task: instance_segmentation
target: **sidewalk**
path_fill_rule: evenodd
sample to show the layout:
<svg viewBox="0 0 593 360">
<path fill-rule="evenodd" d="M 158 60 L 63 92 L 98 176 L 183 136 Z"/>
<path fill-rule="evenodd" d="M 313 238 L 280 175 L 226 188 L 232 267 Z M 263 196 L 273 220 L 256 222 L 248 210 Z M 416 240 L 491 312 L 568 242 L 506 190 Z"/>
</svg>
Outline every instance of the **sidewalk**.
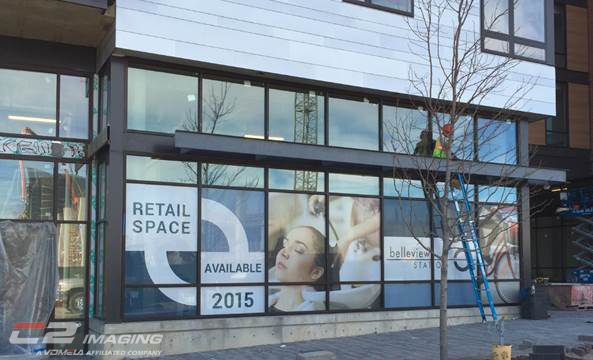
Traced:
<svg viewBox="0 0 593 360">
<path fill-rule="evenodd" d="M 168 360 L 272 360 L 282 359 L 295 360 L 297 353 L 323 350 L 333 352 L 338 359 L 390 359 L 431 360 L 438 359 L 438 328 L 426 329 L 352 337 L 252 347 L 229 350 L 178 355 L 161 357 Z M 505 341 L 513 345 L 513 356 L 530 354 L 531 350 L 530 345 L 563 345 L 573 347 L 583 343 L 576 338 L 580 335 L 593 336 L 593 311 L 553 311 L 550 318 L 546 320 L 513 320 L 505 322 Z M 489 359 L 491 345 L 496 341 L 496 332 L 492 325 L 472 324 L 451 327 L 449 333 L 449 354 L 451 359 Z"/>
</svg>

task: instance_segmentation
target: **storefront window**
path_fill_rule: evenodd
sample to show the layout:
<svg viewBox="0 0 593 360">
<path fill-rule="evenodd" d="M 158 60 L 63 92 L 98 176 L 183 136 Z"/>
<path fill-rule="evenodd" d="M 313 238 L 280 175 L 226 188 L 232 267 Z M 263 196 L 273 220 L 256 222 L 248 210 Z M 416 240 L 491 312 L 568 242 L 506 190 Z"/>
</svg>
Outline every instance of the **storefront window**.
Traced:
<svg viewBox="0 0 593 360">
<path fill-rule="evenodd" d="M 516 123 L 513 121 L 503 121 L 480 118 L 478 121 L 478 139 L 479 161 L 507 164 L 517 164 L 517 144 Z"/>
<path fill-rule="evenodd" d="M 302 170 L 269 169 L 269 189 L 305 191 L 312 192 L 323 192 L 325 187 L 324 182 L 325 177 L 323 172 L 319 172 Z"/>
<path fill-rule="evenodd" d="M 58 166 L 58 172 L 57 215 L 57 220 L 76 221 L 86 221 L 87 215 L 87 166 L 82 164 L 68 163 L 60 163 Z"/>
<path fill-rule="evenodd" d="M 416 148 L 417 143 L 421 141 L 420 135 L 422 131 L 428 128 L 428 120 L 426 111 L 409 108 L 383 105 L 383 115 L 382 123 L 383 128 L 383 151 L 407 154 L 413 154 L 417 153 Z"/>
<path fill-rule="evenodd" d="M 86 267 L 85 260 L 86 252 L 85 248 L 86 244 L 86 225 L 80 224 L 60 224 L 58 228 L 58 268 L 59 274 L 58 293 L 55 311 L 55 315 L 56 319 L 60 319 L 83 318 L 85 309 Z"/>
<path fill-rule="evenodd" d="M 201 277 L 202 283 L 210 284 L 231 283 L 263 283 L 265 267 L 264 262 L 264 222 L 265 218 L 264 205 L 265 201 L 263 192 L 255 191 L 224 189 L 214 189 L 204 188 L 201 195 L 201 218 L 202 222 L 201 237 Z"/>
<path fill-rule="evenodd" d="M 198 174 L 198 165 L 194 162 L 188 162 L 152 159 L 148 157 L 134 156 L 126 156 L 126 178 L 129 180 L 162 182 L 191 184 L 197 184 Z"/>
<path fill-rule="evenodd" d="M 0 69 L 0 132 L 30 135 L 47 136 L 56 136 L 56 106 L 57 76 L 53 74 L 5 69 Z"/>
<path fill-rule="evenodd" d="M 479 191 L 480 209 L 478 221 L 482 250 L 484 257 L 488 278 L 495 281 L 500 280 L 520 280 L 519 226 L 516 200 L 516 189 L 505 187 L 491 187 L 481 186 Z"/>
<path fill-rule="evenodd" d="M 385 262 L 384 266 L 385 280 L 397 281 L 406 280 L 430 280 L 431 274 L 431 246 L 428 204 L 424 201 L 391 199 L 385 199 L 384 204 L 384 252 Z"/>
<path fill-rule="evenodd" d="M 198 78 L 196 77 L 132 68 L 128 68 L 128 129 L 168 133 L 172 133 L 176 130 L 198 131 L 197 111 L 198 91 Z"/>
<path fill-rule="evenodd" d="M 201 177 L 203 185 L 216 186 L 235 186 L 251 188 L 263 188 L 264 184 L 264 170 L 261 168 L 215 164 L 203 164 Z"/>
<path fill-rule="evenodd" d="M 203 79 L 202 120 L 202 129 L 203 133 L 229 135 L 250 138 L 264 139 L 265 99 L 263 86 L 248 81 L 238 82 Z"/>
<path fill-rule="evenodd" d="M 330 253 L 336 258 L 328 273 L 332 279 L 337 279 L 341 282 L 352 282 L 379 281 L 381 277 L 380 222 L 381 211 L 379 199 L 375 198 L 342 196 L 329 196 L 329 212 L 330 230 L 329 239 Z"/>
<path fill-rule="evenodd" d="M 65 138 L 69 138 L 88 139 L 89 112 L 89 97 L 91 91 L 89 78 L 72 76 L 60 75 L 60 103 L 59 136 Z"/>
<path fill-rule="evenodd" d="M 297 91 L 289 91 L 277 89 L 269 89 L 269 139 L 272 140 L 293 142 L 311 144 L 324 144 L 324 111 L 325 107 L 323 94 L 313 91 L 309 92 Z"/>
<path fill-rule="evenodd" d="M 53 201 L 54 167 L 53 163 L 35 161 L 13 160 L 8 160 L 0 159 L 0 188 L 6 189 L 0 193 L 0 219 L 53 220 Z"/>
<path fill-rule="evenodd" d="M 334 97 L 330 97 L 329 102 L 329 145 L 343 147 L 372 150 L 379 150 L 379 107 L 377 103 L 370 102 L 368 99 L 352 100 Z"/>
<path fill-rule="evenodd" d="M 344 193 L 368 195 L 379 195 L 379 177 L 331 173 L 329 176 L 329 191 L 333 193 Z"/>
<path fill-rule="evenodd" d="M 150 287 L 146 288 L 138 287 L 125 288 L 124 301 L 124 315 L 130 318 L 144 318 L 148 316 L 175 317 L 191 316 L 195 314 L 196 310 L 196 289 L 191 287 L 170 287 L 162 288 Z"/>
</svg>

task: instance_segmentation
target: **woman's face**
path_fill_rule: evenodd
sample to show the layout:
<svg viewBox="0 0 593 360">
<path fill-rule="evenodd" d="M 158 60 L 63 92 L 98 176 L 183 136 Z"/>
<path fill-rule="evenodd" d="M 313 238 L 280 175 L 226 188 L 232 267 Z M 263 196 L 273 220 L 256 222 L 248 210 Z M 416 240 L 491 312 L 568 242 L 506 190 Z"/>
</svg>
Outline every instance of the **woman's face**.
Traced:
<svg viewBox="0 0 593 360">
<path fill-rule="evenodd" d="M 315 259 L 323 250 L 323 239 L 319 239 L 316 233 L 312 230 L 308 228 L 297 228 L 290 231 L 286 236 L 284 242 L 284 246 L 277 254 L 275 267 L 277 279 L 282 282 L 316 282 L 323 274 L 323 268 L 315 265 Z"/>
</svg>

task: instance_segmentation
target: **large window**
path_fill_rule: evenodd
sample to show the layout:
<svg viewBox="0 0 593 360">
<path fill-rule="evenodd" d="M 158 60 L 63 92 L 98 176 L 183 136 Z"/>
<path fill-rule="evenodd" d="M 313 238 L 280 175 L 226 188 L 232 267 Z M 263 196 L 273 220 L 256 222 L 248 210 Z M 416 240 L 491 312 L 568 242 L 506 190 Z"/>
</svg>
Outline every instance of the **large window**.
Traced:
<svg viewBox="0 0 593 360">
<path fill-rule="evenodd" d="M 428 130 L 428 117 L 426 111 L 406 107 L 383 105 L 382 110 L 383 151 L 408 154 L 413 154 L 417 153 L 416 149 L 416 145 L 421 139 L 422 130 Z"/>
<path fill-rule="evenodd" d="M 132 68 L 128 68 L 128 129 L 172 133 L 176 130 L 198 131 L 197 107 L 198 93 L 198 81 L 196 77 Z"/>
<path fill-rule="evenodd" d="M 413 0 L 343 0 L 346 2 L 354 4 L 361 5 L 385 11 L 389 11 L 410 16 L 413 16 Z"/>
<path fill-rule="evenodd" d="M 379 150 L 379 106 L 376 102 L 372 102 L 367 99 L 348 99 L 344 98 L 330 97 L 329 102 L 329 123 L 328 127 L 329 137 L 329 145 L 334 146 L 373 150 Z"/>
<path fill-rule="evenodd" d="M 494 187 L 480 186 L 478 198 L 480 202 L 480 208 L 478 220 L 482 251 L 486 267 L 487 276 L 490 281 L 495 301 L 499 303 L 516 303 L 519 297 L 520 261 L 519 234 L 519 223 L 517 207 L 517 192 L 515 188 L 503 187 Z"/>
<path fill-rule="evenodd" d="M 311 144 L 324 144 L 325 105 L 324 101 L 325 97 L 321 94 L 314 91 L 294 91 L 286 89 L 275 89 L 271 88 L 269 91 L 269 139 L 272 140 L 293 142 Z"/>
<path fill-rule="evenodd" d="M 88 139 L 89 119 L 89 96 L 91 92 L 90 78 L 57 74 L 5 69 L 0 69 L 0 132 L 21 135 L 82 139 Z"/>
<path fill-rule="evenodd" d="M 442 244 L 436 230 L 438 220 L 430 219 L 434 210 L 424 198 L 421 182 L 378 177 L 299 170 L 249 167 L 233 165 L 158 160 L 131 155 L 127 157 L 124 313 L 126 319 L 153 317 L 170 318 L 248 314 L 277 314 L 328 311 L 367 310 L 435 307 L 439 300 L 431 295 L 438 293 L 438 264 L 431 252 Z M 483 236 L 492 245 L 486 254 L 500 263 L 494 270 L 498 301 L 515 303 L 516 267 L 516 193 L 502 199 L 497 188 L 483 188 L 480 224 Z M 456 248 L 448 256 L 452 285 L 450 290 L 454 305 L 473 306 L 474 300 L 463 252 Z M 508 251 L 513 266 L 505 268 L 506 260 L 498 260 L 502 247 Z M 494 211 L 493 205 L 504 204 Z M 471 197 L 476 192 L 471 185 Z"/>
<path fill-rule="evenodd" d="M 548 42 L 552 42 L 550 38 L 548 28 L 552 19 L 547 19 L 552 13 L 552 2 L 544 0 L 482 0 L 482 31 L 483 49 L 487 51 L 502 54 L 543 62 L 550 62 L 553 54 L 548 49 Z"/>
<path fill-rule="evenodd" d="M 264 139 L 265 107 L 265 95 L 264 86 L 248 81 L 239 82 L 227 80 L 203 79 L 202 128 L 203 133 L 229 135 L 250 138 Z"/>
<path fill-rule="evenodd" d="M 504 164 L 517 164 L 517 135 L 516 122 L 509 120 L 493 120 L 479 117 L 477 126 L 478 126 L 477 132 L 478 160 L 480 161 Z"/>
</svg>

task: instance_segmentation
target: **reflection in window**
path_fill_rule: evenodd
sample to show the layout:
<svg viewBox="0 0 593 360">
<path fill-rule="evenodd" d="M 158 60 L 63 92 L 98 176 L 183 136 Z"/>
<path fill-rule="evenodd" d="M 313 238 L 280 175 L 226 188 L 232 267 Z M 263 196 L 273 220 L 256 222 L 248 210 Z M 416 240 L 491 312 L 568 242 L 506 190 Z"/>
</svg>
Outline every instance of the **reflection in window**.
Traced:
<svg viewBox="0 0 593 360">
<path fill-rule="evenodd" d="M 389 106 L 383 106 L 383 150 L 385 151 L 398 153 L 413 154 L 415 149 L 416 144 L 420 139 L 421 131 L 427 128 L 427 115 L 425 111 L 401 107 Z"/>
<path fill-rule="evenodd" d="M 58 290 L 56 302 L 55 315 L 57 319 L 84 318 L 85 300 L 85 255 L 86 233 L 86 226 L 77 224 L 60 224 L 58 228 L 58 267 L 59 275 Z"/>
<path fill-rule="evenodd" d="M 178 317 L 196 315 L 196 305 L 184 305 L 190 303 L 196 304 L 196 287 L 177 287 L 160 288 L 152 287 L 150 288 L 125 288 L 123 310 L 125 316 L 129 318 L 134 317 L 143 318 L 147 316 Z M 162 292 L 182 294 L 184 303 L 176 302 Z"/>
<path fill-rule="evenodd" d="M 0 219 L 19 219 L 42 220 L 51 220 L 53 216 L 53 163 L 33 161 L 13 160 L 0 160 L 0 188 L 5 190 L 0 193 Z"/>
<path fill-rule="evenodd" d="M 452 141 L 452 154 L 456 159 L 467 160 L 473 160 L 473 150 L 474 142 L 473 135 L 474 131 L 473 126 L 473 116 L 459 116 L 455 122 Z M 451 122 L 449 114 L 438 113 L 435 120 L 434 125 L 438 124 L 441 127 Z M 434 134 L 438 133 L 435 129 Z"/>
<path fill-rule="evenodd" d="M 191 184 L 197 184 L 198 165 L 194 162 L 187 162 L 167 160 L 153 159 L 148 157 L 134 156 L 126 156 L 126 178 L 129 180 L 154 181 Z"/>
<path fill-rule="evenodd" d="M 260 191 L 203 188 L 201 194 L 201 283 L 215 284 L 224 283 L 254 283 L 263 282 L 265 278 L 264 226 L 265 216 L 265 200 L 264 193 Z"/>
<path fill-rule="evenodd" d="M 77 221 L 86 221 L 87 205 L 87 165 L 70 163 L 60 163 L 58 166 L 58 174 L 57 213 L 58 220 Z"/>
<path fill-rule="evenodd" d="M 5 69 L 0 69 L 0 132 L 31 135 L 48 136 L 56 136 L 56 102 L 57 76 L 53 74 Z"/>
<path fill-rule="evenodd" d="M 297 92 L 274 89 L 269 89 L 269 139 L 273 140 L 312 144 L 324 144 L 324 95 L 314 92 Z"/>
<path fill-rule="evenodd" d="M 498 53 L 546 62 L 547 56 L 546 41 L 552 41 L 547 38 L 546 19 L 547 7 L 552 6 L 553 2 L 542 0 L 481 0 L 483 13 L 482 24 L 482 30 L 483 48 Z"/>
<path fill-rule="evenodd" d="M 365 101 L 360 101 L 335 98 L 329 98 L 329 145 L 334 146 L 373 150 L 378 150 L 379 129 L 378 126 L 378 104 Z"/>
<path fill-rule="evenodd" d="M 502 121 L 480 118 L 478 121 L 478 137 L 479 161 L 507 164 L 517 164 L 517 151 L 516 124 L 512 121 Z"/>
<path fill-rule="evenodd" d="M 480 202 L 489 203 L 498 203 L 515 204 L 517 201 L 517 189 L 513 187 L 493 186 L 478 186 L 478 198 Z"/>
<path fill-rule="evenodd" d="M 330 310 L 378 309 L 381 308 L 381 284 L 341 284 L 331 286 L 329 294 L 329 306 Z"/>
<path fill-rule="evenodd" d="M 219 134 L 264 139 L 264 107 L 264 88 L 256 85 L 248 81 L 241 83 L 203 79 L 202 132 L 213 134 Z"/>
<path fill-rule="evenodd" d="M 202 165 L 202 172 L 201 177 L 202 181 L 202 185 L 209 186 L 234 186 L 252 188 L 263 188 L 264 184 L 264 169 L 262 168 L 240 166 L 216 164 L 208 164 L 206 163 Z"/>
<path fill-rule="evenodd" d="M 176 130 L 198 131 L 197 115 L 198 81 L 196 77 L 139 69 L 128 68 L 128 129 L 172 133 Z"/>
<path fill-rule="evenodd" d="M 380 245 L 380 218 L 381 214 L 379 198 L 370 198 L 339 196 L 329 196 L 329 219 L 330 223 L 329 246 L 329 253 L 336 257 L 329 270 L 328 274 L 333 280 L 338 279 L 342 282 L 357 281 L 380 281 L 381 254 Z"/>
<path fill-rule="evenodd" d="M 384 196 L 400 197 L 405 198 L 423 198 L 425 197 L 421 181 L 417 180 L 401 179 L 387 178 L 387 176 L 384 180 L 383 186 Z"/>
<path fill-rule="evenodd" d="M 509 1 L 507 0 L 483 0 L 483 6 L 484 26 L 485 30 L 508 34 L 509 30 L 509 7 L 508 9 Z"/>
<path fill-rule="evenodd" d="M 88 139 L 89 105 L 90 83 L 88 78 L 62 75 L 60 75 L 60 106 L 59 137 Z"/>
<path fill-rule="evenodd" d="M 369 195 L 379 195 L 379 177 L 331 173 L 329 176 L 329 191 L 333 193 L 345 193 Z"/>
<path fill-rule="evenodd" d="M 421 307 L 426 307 L 431 306 L 431 287 L 430 283 L 403 283 L 401 284 L 386 284 L 384 287 L 384 300 L 385 308 L 398 308 Z"/>
<path fill-rule="evenodd" d="M 320 172 L 300 170 L 269 169 L 269 182 L 268 186 L 271 189 L 305 191 L 314 192 L 320 192 L 324 191 L 324 173 Z"/>
<path fill-rule="evenodd" d="M 545 0 L 514 0 L 514 32 L 515 36 L 537 41 L 544 42 L 545 40 Z"/>
<path fill-rule="evenodd" d="M 413 4 L 412 0 L 344 0 L 353 3 L 358 3 L 366 5 L 375 8 L 383 10 L 394 10 L 398 12 L 404 13 L 411 16 L 413 8 Z"/>
</svg>

